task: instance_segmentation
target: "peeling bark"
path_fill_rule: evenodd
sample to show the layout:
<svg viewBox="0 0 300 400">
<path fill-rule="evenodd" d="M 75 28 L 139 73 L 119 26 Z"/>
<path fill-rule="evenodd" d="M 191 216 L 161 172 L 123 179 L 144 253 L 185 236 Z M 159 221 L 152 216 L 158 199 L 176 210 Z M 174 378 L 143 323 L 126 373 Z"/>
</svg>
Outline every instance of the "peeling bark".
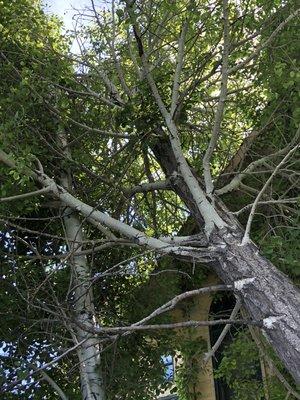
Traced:
<svg viewBox="0 0 300 400">
<path fill-rule="evenodd" d="M 296 381 L 300 383 L 300 292 L 290 281 L 285 275 L 275 268 L 273 264 L 260 254 L 258 248 L 252 243 L 241 246 L 242 231 L 237 234 L 219 233 L 213 238 L 219 243 L 221 241 L 225 248 L 220 251 L 216 261 L 213 264 L 214 270 L 225 283 L 235 285 L 236 291 L 241 297 L 244 305 L 251 317 L 256 320 L 262 320 L 264 325 L 263 333 L 273 347 L 284 364 Z"/>
<path fill-rule="evenodd" d="M 210 264 L 224 283 L 233 285 L 240 296 L 245 307 L 251 317 L 255 320 L 263 320 L 265 328 L 263 330 L 264 335 L 273 347 L 282 361 L 297 383 L 300 383 L 300 292 L 283 273 L 276 269 L 274 265 L 259 253 L 259 249 L 251 241 L 242 246 L 241 244 L 244 232 L 239 223 L 226 209 L 222 203 L 216 197 L 216 206 L 220 215 L 228 224 L 228 228 L 215 229 L 209 239 L 208 246 L 211 250 L 211 256 L 213 260 Z M 171 183 L 175 192 L 179 195 L 191 212 L 200 230 L 204 228 L 204 221 L 195 204 L 194 200 L 184 182 L 177 174 L 177 167 L 176 160 L 170 149 L 170 145 L 167 138 L 156 143 L 152 149 L 166 176 L 171 178 Z"/>
</svg>

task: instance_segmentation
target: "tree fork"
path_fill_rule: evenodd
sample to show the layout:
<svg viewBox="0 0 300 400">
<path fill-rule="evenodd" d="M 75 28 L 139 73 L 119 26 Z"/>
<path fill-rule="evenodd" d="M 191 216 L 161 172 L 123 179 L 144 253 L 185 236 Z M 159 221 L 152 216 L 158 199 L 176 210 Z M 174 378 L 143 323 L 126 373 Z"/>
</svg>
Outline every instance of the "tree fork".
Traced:
<svg viewBox="0 0 300 400">
<path fill-rule="evenodd" d="M 259 249 L 251 242 L 242 246 L 243 231 L 238 220 L 229 213 L 218 198 L 216 198 L 216 206 L 223 219 L 228 222 L 229 228 L 215 229 L 209 239 L 209 246 L 212 250 L 212 267 L 225 284 L 234 285 L 236 290 L 241 297 L 243 303 L 251 318 L 264 321 L 263 333 L 271 344 L 286 367 L 297 383 L 300 383 L 300 292 L 283 273 L 276 269 L 274 265 L 259 253 Z M 176 176 L 177 170 L 176 160 L 172 152 L 171 147 L 167 138 L 159 140 L 152 146 L 152 150 L 167 177 L 171 177 L 171 183 L 174 190 L 180 197 L 192 213 L 199 227 L 203 229 L 203 218 L 195 204 L 192 196 L 180 176 Z M 214 250 L 217 249 L 217 256 Z"/>
</svg>

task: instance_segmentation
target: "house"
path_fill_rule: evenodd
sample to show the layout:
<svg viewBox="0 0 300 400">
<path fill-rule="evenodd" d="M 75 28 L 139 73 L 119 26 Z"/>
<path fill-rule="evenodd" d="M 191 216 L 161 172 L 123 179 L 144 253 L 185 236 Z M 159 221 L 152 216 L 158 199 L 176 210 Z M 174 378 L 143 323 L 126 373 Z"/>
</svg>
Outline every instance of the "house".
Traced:
<svg viewBox="0 0 300 400">
<path fill-rule="evenodd" d="M 193 320 L 207 320 L 210 310 L 213 297 L 209 294 L 194 297 L 193 300 L 192 305 L 189 309 L 188 315 L 186 314 L 186 310 L 180 306 L 175 309 L 172 314 L 174 321 L 178 322 L 183 321 L 188 319 Z M 203 369 L 200 364 L 202 362 L 199 358 L 199 372 L 194 393 L 197 397 L 197 400 L 216 400 L 213 373 L 213 367 L 211 358 Z M 198 339 L 205 341 L 208 351 L 210 348 L 210 332 L 209 327 L 203 326 L 193 330 L 192 337 L 193 341 Z M 160 400 L 178 400 L 177 396 L 168 391 L 162 394 L 157 398 Z M 206 281 L 205 286 L 213 285 L 217 283 L 217 278 L 212 275 Z M 177 330 L 176 334 L 184 337 L 186 334 L 186 329 L 182 328 Z M 175 375 L 178 364 L 178 361 L 174 359 L 174 363 Z"/>
<path fill-rule="evenodd" d="M 219 380 L 215 380 L 213 372 L 217 365 L 216 359 L 220 361 L 220 356 L 226 344 L 232 341 L 230 333 L 225 339 L 215 356 L 214 361 L 210 358 L 204 366 L 203 364 L 203 354 L 211 349 L 211 344 L 214 344 L 218 338 L 224 326 L 217 325 L 212 327 L 204 326 L 194 328 L 187 332 L 186 328 L 177 329 L 176 334 L 184 339 L 189 334 L 189 339 L 203 345 L 197 355 L 197 349 L 192 356 L 193 359 L 190 367 L 194 372 L 194 378 L 193 385 L 186 389 L 191 393 L 188 397 L 194 400 L 228 400 L 232 399 L 233 392 L 225 383 Z M 187 307 L 182 304 L 178 304 L 178 306 L 172 313 L 173 322 L 180 322 L 186 320 L 208 320 L 212 313 L 217 319 L 219 314 L 228 317 L 235 303 L 235 298 L 228 296 L 228 298 L 213 302 L 213 297 L 210 293 L 192 298 Z M 157 400 L 176 400 L 180 398 L 174 393 L 176 378 L 173 387 L 166 391 L 162 391 Z M 174 373 L 176 377 L 176 370 L 180 370 L 182 361 L 180 357 L 173 357 Z M 218 284 L 218 278 L 211 274 L 206 281 L 205 286 L 209 286 Z M 258 371 L 259 380 L 262 380 L 262 372 Z M 170 360 L 166 359 L 170 365 Z M 231 330 L 236 329 L 232 326 Z"/>
</svg>

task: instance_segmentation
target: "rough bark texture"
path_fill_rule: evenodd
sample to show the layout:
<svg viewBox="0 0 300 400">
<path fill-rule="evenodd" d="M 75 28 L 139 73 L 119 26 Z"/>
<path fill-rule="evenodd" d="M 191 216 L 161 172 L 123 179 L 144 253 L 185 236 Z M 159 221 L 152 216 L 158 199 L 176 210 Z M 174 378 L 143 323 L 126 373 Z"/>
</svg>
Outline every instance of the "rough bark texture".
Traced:
<svg viewBox="0 0 300 400">
<path fill-rule="evenodd" d="M 218 210 L 224 220 L 228 222 L 229 228 L 216 231 L 211 235 L 209 245 L 212 250 L 212 261 L 211 265 L 225 284 L 234 284 L 247 310 L 252 319 L 264 321 L 263 332 L 295 380 L 300 384 L 300 292 L 283 273 L 279 271 L 264 257 L 260 254 L 258 248 L 252 243 L 241 246 L 243 232 L 238 221 L 228 213 L 222 203 L 217 200 Z M 177 169 L 176 161 L 170 149 L 170 145 L 167 138 L 159 141 L 151 148 L 167 177 L 171 177 L 173 188 L 190 210 L 199 227 L 203 229 L 203 219 L 192 199 L 188 189 L 180 176 L 176 175 Z"/>
<path fill-rule="evenodd" d="M 264 325 L 262 329 L 264 334 L 296 381 L 300 383 L 300 292 L 290 281 L 286 276 L 275 268 L 272 263 L 260 254 L 258 248 L 252 243 L 242 246 L 240 246 L 242 234 L 234 235 L 226 233 L 214 235 L 214 238 L 218 237 L 217 242 L 225 245 L 217 260 L 213 264 L 214 269 L 220 278 L 227 284 L 234 284 L 237 292 L 241 297 L 245 307 L 251 317 L 256 320 L 262 320 Z"/>
</svg>

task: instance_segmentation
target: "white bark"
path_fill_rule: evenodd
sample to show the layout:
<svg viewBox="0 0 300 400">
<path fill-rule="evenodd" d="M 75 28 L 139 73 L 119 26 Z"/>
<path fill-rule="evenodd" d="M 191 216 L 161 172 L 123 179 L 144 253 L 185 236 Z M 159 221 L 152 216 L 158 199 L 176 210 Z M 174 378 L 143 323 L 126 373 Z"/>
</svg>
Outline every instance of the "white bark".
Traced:
<svg viewBox="0 0 300 400">
<path fill-rule="evenodd" d="M 241 62 L 229 69 L 229 74 L 232 74 L 244 67 L 250 62 L 265 48 L 271 43 L 274 39 L 283 29 L 291 20 L 299 15 L 300 11 L 300 9 L 297 9 L 297 10 L 288 16 L 284 21 L 280 23 L 277 27 L 272 33 L 269 38 L 259 45 L 253 53 L 243 61 Z"/>
<path fill-rule="evenodd" d="M 44 194 L 50 191 L 51 189 L 50 187 L 46 187 L 32 192 L 29 192 L 18 195 L 7 197 L 0 198 L 0 203 L 3 202 L 18 201 L 18 200 L 30 197 L 37 196 Z"/>
<path fill-rule="evenodd" d="M 217 144 L 221 131 L 221 126 L 225 107 L 225 103 L 227 95 L 228 76 L 229 54 L 229 47 L 230 43 L 229 36 L 228 5 L 228 0 L 223 0 L 223 19 L 224 21 L 223 44 L 222 71 L 221 86 L 218 104 L 215 115 L 215 118 L 212 135 L 208 146 L 203 159 L 203 174 L 206 188 L 206 192 L 209 198 L 213 199 L 213 191 L 214 187 L 211 172 L 211 159 Z"/>
<path fill-rule="evenodd" d="M 160 95 L 156 84 L 152 76 L 146 53 L 144 51 L 139 28 L 135 20 L 135 16 L 130 4 L 127 0 L 127 7 L 130 18 L 131 18 L 142 64 L 145 75 L 153 96 L 164 119 L 169 132 L 170 141 L 173 152 L 177 162 L 178 170 L 189 190 L 205 222 L 205 231 L 208 237 L 216 226 L 219 229 L 224 228 L 226 224 L 219 215 L 215 209 L 210 203 L 191 170 L 183 154 L 177 127 L 171 114 L 167 109 Z M 182 65 L 183 51 L 179 47 L 179 57 L 174 79 L 173 95 L 173 101 L 176 101 L 177 96 L 176 92 L 178 89 L 178 81 Z"/>
<path fill-rule="evenodd" d="M 242 242 L 243 245 L 249 242 L 250 240 L 249 236 L 252 222 L 254 217 L 257 206 L 261 197 L 269 185 L 273 178 L 281 167 L 287 160 L 299 147 L 299 145 L 297 145 L 288 152 L 288 153 L 283 159 L 276 167 L 271 175 L 265 183 L 263 187 L 258 194 L 251 208 L 250 214 L 247 222 L 245 231 L 244 236 Z"/>
<path fill-rule="evenodd" d="M 101 372 L 101 364 L 99 342 L 96 335 L 93 335 L 81 328 L 82 322 L 91 328 L 95 322 L 95 313 L 92 288 L 90 285 L 90 271 L 87 258 L 82 252 L 83 233 L 82 224 L 77 214 L 70 207 L 64 208 L 63 219 L 68 247 L 71 254 L 68 261 L 71 266 L 71 272 L 73 276 L 73 299 L 75 315 L 75 319 L 78 325 L 75 330 L 75 344 L 79 342 L 84 341 L 77 351 L 79 362 L 82 396 L 84 400 L 105 400 L 104 382 Z M 68 190 L 72 190 L 72 179 L 70 173 L 64 171 L 61 176 L 61 184 Z M 65 137 L 62 132 L 58 138 L 65 153 L 70 157 Z"/>
<path fill-rule="evenodd" d="M 93 318 L 95 314 L 93 303 L 92 290 L 89 283 L 90 278 L 90 274 L 86 256 L 78 253 L 82 251 L 82 247 L 75 243 L 83 240 L 81 222 L 71 209 L 67 208 L 63 218 L 68 242 L 69 250 L 74 253 L 70 260 L 74 277 L 74 300 L 75 318 L 78 322 L 87 324 L 87 326 L 93 326 Z M 101 376 L 100 351 L 97 337 L 90 334 L 79 327 L 76 330 L 76 338 L 78 342 L 87 339 L 78 349 L 78 353 L 80 365 L 81 385 L 83 398 L 87 400 L 101 400 L 105 399 L 103 380 Z"/>
<path fill-rule="evenodd" d="M 183 66 L 184 56 L 184 47 L 185 39 L 188 28 L 188 21 L 185 21 L 183 25 L 181 33 L 178 44 L 178 49 L 177 64 L 174 76 L 173 85 L 172 96 L 170 113 L 173 119 L 176 110 L 177 104 L 179 97 L 180 77 Z"/>
<path fill-rule="evenodd" d="M 149 237 L 143 233 L 99 211 L 77 199 L 44 174 L 35 172 L 28 168 L 25 172 L 42 185 L 51 187 L 51 194 L 58 198 L 62 203 L 86 217 L 90 217 L 125 236 L 140 246 L 146 246 L 154 251 L 165 254 L 171 252 L 199 261 L 202 253 L 208 260 L 222 280 L 227 284 L 232 285 L 236 284 L 236 289 L 253 320 L 258 321 L 266 320 L 268 325 L 268 317 L 277 317 L 269 330 L 265 323 L 265 334 L 296 381 L 300 382 L 300 350 L 299 323 L 300 319 L 299 310 L 299 292 L 284 275 L 277 271 L 272 264 L 262 257 L 256 247 L 250 243 L 242 247 L 240 242 L 242 236 L 237 225 L 235 234 L 221 230 L 214 232 L 211 236 L 209 245 L 206 249 L 182 246 L 173 246 L 158 239 Z M 78 221 L 71 224 L 69 236 L 76 246 L 81 239 L 78 234 L 81 225 Z M 86 282 L 86 269 L 82 268 L 85 261 L 74 253 L 74 258 L 78 267 L 78 272 L 82 278 L 81 282 Z M 0 150 L 0 160 L 10 167 L 15 169 L 15 161 L 4 152 Z M 107 333 L 106 328 L 96 327 L 91 323 L 90 333 Z M 84 308 L 91 300 L 89 293 L 84 289 L 86 301 L 77 296 Z M 129 329 L 125 328 L 108 328 L 110 333 L 116 333 Z M 190 195 L 190 208 L 194 203 L 194 199 Z M 147 329 L 157 329 L 157 326 L 148 326 Z M 82 327 L 89 327 L 86 322 Z M 96 344 L 91 340 L 92 347 Z M 83 313 L 83 319 L 88 314 Z M 131 329 L 143 329 L 134 327 Z M 79 285 L 78 290 L 83 288 Z M 75 249 L 80 251 L 80 247 Z M 169 324 L 166 328 L 170 328 Z"/>
</svg>

